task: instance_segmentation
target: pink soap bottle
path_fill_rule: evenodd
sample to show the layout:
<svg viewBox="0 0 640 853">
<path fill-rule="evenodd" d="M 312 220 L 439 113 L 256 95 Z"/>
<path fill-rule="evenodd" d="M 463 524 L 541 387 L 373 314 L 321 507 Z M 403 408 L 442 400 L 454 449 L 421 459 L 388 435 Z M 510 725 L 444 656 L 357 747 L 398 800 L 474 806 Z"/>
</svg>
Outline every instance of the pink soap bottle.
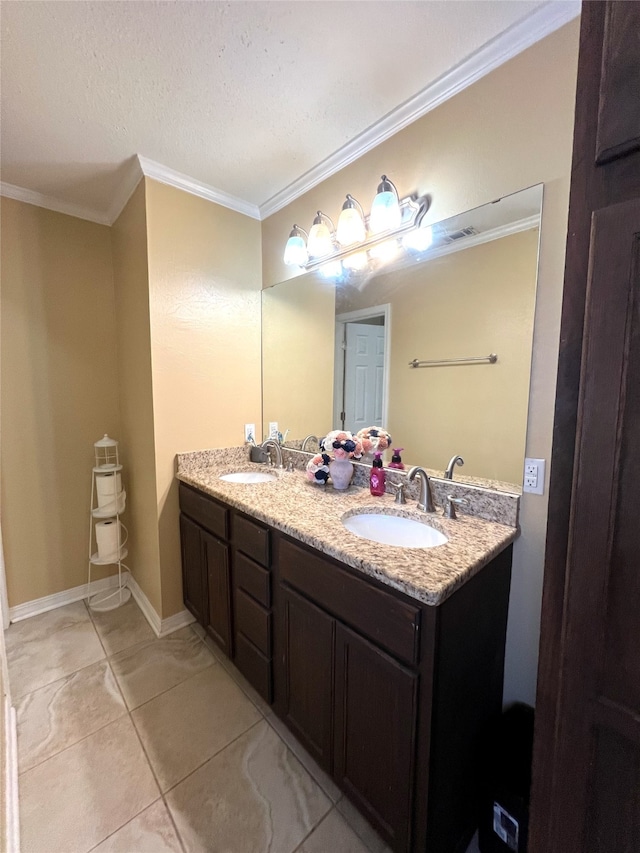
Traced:
<svg viewBox="0 0 640 853">
<path fill-rule="evenodd" d="M 376 452 L 372 465 L 370 476 L 370 491 L 373 496 L 382 496 L 385 492 L 385 473 L 382 461 L 382 452 Z"/>
<path fill-rule="evenodd" d="M 405 448 L 393 448 L 393 453 L 391 462 L 388 467 L 398 469 L 404 469 L 405 467 L 400 455 L 400 452 Z"/>
</svg>

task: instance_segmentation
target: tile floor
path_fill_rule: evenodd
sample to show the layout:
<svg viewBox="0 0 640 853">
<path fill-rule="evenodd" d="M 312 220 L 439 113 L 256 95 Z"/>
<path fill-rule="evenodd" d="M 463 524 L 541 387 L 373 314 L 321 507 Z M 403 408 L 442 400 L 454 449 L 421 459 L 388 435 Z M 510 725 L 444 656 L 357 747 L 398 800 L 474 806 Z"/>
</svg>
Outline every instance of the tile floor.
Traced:
<svg viewBox="0 0 640 853">
<path fill-rule="evenodd" d="M 93 613 L 81 601 L 12 625 L 5 634 L 12 693 L 17 712 L 22 853 L 201 853 L 388 853 L 387 847 L 289 733 L 231 663 L 224 658 L 196 626 L 188 626 L 159 641 L 133 601 L 112 613 Z"/>
</svg>

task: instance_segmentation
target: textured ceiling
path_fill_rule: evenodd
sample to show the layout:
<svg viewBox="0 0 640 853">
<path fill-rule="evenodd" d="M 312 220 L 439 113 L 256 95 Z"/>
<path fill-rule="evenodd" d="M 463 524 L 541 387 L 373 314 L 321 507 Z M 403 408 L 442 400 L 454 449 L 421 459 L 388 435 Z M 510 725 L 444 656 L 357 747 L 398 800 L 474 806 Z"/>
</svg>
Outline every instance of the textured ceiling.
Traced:
<svg viewBox="0 0 640 853">
<path fill-rule="evenodd" d="M 237 2 L 136 2 L 62 2 L 3 2 L 1 23 L 2 181 L 76 204 L 106 212 L 132 156 L 137 153 L 255 205 L 264 202 L 504 30 L 543 4 L 526 0 L 491 2 L 404 2 Z"/>
</svg>

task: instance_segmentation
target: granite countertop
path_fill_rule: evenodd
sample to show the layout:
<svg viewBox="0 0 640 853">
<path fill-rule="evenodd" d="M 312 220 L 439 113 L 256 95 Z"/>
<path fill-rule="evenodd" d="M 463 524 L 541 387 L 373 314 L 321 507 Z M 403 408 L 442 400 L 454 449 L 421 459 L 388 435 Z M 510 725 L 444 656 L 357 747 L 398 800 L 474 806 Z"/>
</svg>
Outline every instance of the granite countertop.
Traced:
<svg viewBox="0 0 640 853">
<path fill-rule="evenodd" d="M 457 521 L 444 518 L 441 509 L 430 515 L 417 510 L 412 500 L 402 507 L 395 504 L 393 496 L 372 497 L 368 489 L 351 485 L 347 491 L 337 491 L 331 485 L 321 486 L 312 484 L 300 470 L 289 472 L 249 462 L 245 459 L 201 460 L 199 464 L 188 464 L 186 454 L 178 458 L 178 479 L 202 491 L 316 549 L 429 605 L 438 605 L 510 544 L 517 537 L 518 529 L 459 512 Z M 382 545 L 360 537 L 346 530 L 341 522 L 343 515 L 366 509 L 421 520 L 448 536 L 448 542 L 435 548 L 410 548 Z M 270 471 L 277 474 L 276 481 L 252 484 L 231 483 L 220 479 L 221 475 L 236 471 Z"/>
</svg>

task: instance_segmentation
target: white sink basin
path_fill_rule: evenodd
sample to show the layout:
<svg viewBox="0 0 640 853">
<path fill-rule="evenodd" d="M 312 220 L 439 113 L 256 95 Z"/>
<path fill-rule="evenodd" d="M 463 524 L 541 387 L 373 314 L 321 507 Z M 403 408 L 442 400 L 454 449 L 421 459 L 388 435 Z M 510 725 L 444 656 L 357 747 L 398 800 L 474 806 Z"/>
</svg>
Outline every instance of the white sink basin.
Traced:
<svg viewBox="0 0 640 853">
<path fill-rule="evenodd" d="M 273 473 L 267 472 L 256 472 L 237 472 L 221 475 L 220 479 L 227 482 L 246 484 L 250 484 L 270 482 L 276 480 L 277 476 Z"/>
<path fill-rule="evenodd" d="M 351 532 L 365 539 L 387 545 L 412 548 L 430 548 L 445 544 L 449 538 L 439 531 L 425 523 L 404 517 L 374 513 L 358 513 L 342 519 L 343 525 Z"/>
</svg>

